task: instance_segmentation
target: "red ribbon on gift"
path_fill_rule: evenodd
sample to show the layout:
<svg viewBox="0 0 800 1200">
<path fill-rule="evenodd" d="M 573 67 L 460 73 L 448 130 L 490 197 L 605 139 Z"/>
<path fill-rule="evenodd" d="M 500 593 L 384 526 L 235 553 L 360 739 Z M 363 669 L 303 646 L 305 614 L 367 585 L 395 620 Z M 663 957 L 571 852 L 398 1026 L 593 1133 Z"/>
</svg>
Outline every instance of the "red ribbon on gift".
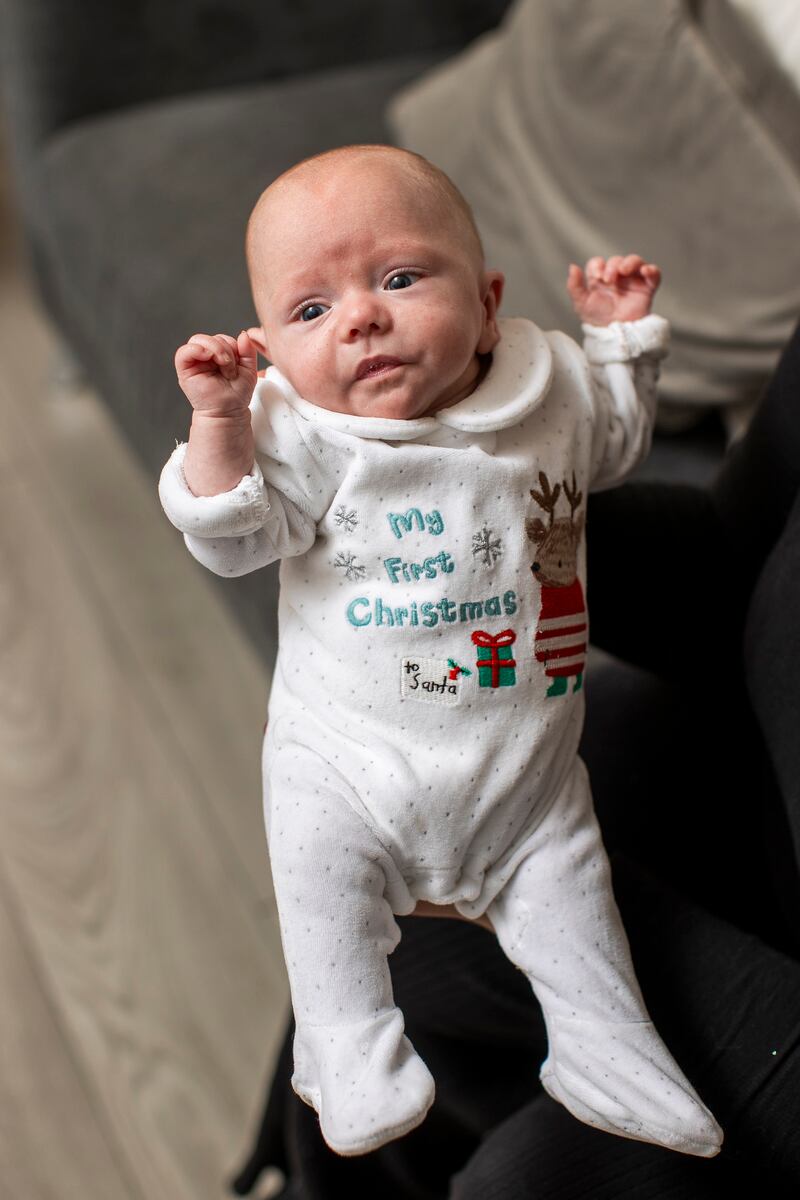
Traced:
<svg viewBox="0 0 800 1200">
<path fill-rule="evenodd" d="M 494 688 L 500 686 L 499 673 L 501 667 L 516 667 L 516 662 L 514 658 L 501 659 L 497 653 L 497 648 L 509 645 L 516 641 L 516 633 L 511 628 L 494 635 L 482 630 L 475 630 L 471 635 L 471 639 L 475 645 L 484 648 L 488 648 L 492 651 L 490 659 L 476 660 L 476 667 L 492 667 L 491 685 Z"/>
</svg>

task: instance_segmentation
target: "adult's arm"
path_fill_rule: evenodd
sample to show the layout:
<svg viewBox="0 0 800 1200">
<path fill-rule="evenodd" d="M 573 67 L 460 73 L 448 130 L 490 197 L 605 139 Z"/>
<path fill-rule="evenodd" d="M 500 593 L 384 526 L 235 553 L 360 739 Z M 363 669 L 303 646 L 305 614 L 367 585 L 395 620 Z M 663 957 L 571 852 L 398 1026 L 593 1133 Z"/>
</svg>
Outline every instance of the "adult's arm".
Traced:
<svg viewBox="0 0 800 1200">
<path fill-rule="evenodd" d="M 729 451 L 712 486 L 708 489 L 681 484 L 636 481 L 589 497 L 587 529 L 589 600 L 592 642 L 613 654 L 669 678 L 683 677 L 692 666 L 715 672 L 718 683 L 737 671 L 745 620 L 753 588 L 766 559 L 782 532 L 800 483 L 800 325 L 785 350 L 744 438 Z"/>
</svg>

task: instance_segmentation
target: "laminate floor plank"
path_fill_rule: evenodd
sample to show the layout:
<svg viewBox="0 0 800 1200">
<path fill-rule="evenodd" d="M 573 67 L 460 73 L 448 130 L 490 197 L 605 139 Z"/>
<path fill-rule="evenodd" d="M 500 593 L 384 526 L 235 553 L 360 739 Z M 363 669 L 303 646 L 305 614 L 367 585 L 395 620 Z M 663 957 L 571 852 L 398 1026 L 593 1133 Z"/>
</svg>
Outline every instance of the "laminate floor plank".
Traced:
<svg viewBox="0 0 800 1200">
<path fill-rule="evenodd" d="M 207 820 L 181 754 L 172 759 L 152 711 L 148 708 L 102 594 L 87 583 L 83 562 L 60 536 L 49 499 L 32 473 L 16 467 L 3 474 L 0 491 L 0 691 L 0 861 L 25 922 L 28 945 L 116 1141 L 113 1148 L 146 1197 L 194 1200 L 215 1197 L 253 1115 L 265 1067 L 281 1033 L 287 992 L 274 913 L 255 911 L 251 894 Z"/>
<path fill-rule="evenodd" d="M 13 897 L 0 869 L 0 962 L 11 1000 L 0 1003 L 0 1195 L 35 1200 L 147 1200 L 112 1152 L 113 1142 L 108 1139 L 103 1108 L 97 1109 L 95 1097 L 87 1091 L 80 1063 L 75 1062 L 57 1014 L 53 1012 L 28 949 L 26 936 L 20 934 Z"/>
</svg>

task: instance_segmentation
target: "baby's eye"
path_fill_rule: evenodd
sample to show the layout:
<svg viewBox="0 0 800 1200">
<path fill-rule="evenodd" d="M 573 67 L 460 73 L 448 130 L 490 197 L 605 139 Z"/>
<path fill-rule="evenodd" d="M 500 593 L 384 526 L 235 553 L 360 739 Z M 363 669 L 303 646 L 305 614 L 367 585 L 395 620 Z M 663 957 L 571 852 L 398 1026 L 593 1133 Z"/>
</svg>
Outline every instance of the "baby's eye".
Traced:
<svg viewBox="0 0 800 1200">
<path fill-rule="evenodd" d="M 388 281 L 386 285 L 387 290 L 398 290 L 410 287 L 420 276 L 412 272 L 401 272 L 392 276 Z"/>
<path fill-rule="evenodd" d="M 317 303 L 307 305 L 300 310 L 299 316 L 302 321 L 311 321 L 322 315 L 325 310 L 325 306 Z"/>
</svg>

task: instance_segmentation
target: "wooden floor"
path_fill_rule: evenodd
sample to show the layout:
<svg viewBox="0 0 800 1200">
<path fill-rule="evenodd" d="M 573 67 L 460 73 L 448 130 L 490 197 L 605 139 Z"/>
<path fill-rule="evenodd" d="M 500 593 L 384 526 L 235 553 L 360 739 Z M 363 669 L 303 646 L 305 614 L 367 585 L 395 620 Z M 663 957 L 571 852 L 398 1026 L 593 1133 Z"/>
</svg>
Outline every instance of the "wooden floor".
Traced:
<svg viewBox="0 0 800 1200">
<path fill-rule="evenodd" d="M 6 190 L 0 177 L 0 1097 L 0 1196 L 22 1200 L 217 1200 L 245 1149 L 259 1114 L 262 1088 L 285 1021 L 288 999 L 262 824 L 258 758 L 269 680 L 159 507 L 155 486 L 133 459 L 97 397 L 59 371 L 55 336 L 37 309 L 22 263 Z"/>
</svg>

